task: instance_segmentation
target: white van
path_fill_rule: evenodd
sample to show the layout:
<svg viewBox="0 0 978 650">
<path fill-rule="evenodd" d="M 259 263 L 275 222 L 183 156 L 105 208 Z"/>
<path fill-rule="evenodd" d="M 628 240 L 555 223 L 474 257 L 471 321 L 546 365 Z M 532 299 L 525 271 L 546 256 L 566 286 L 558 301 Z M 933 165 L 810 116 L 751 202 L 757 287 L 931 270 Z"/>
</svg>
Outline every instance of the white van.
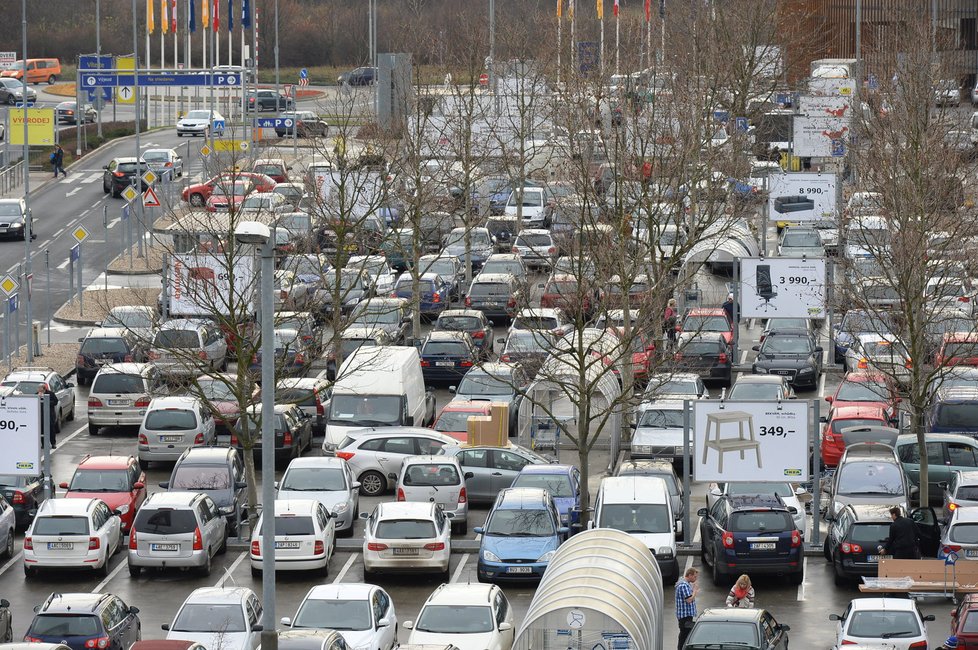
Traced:
<svg viewBox="0 0 978 650">
<path fill-rule="evenodd" d="M 589 524 L 589 528 L 613 528 L 630 534 L 647 546 L 654 555 L 660 569 L 664 584 L 673 584 L 678 577 L 679 569 L 675 537 L 674 521 L 668 487 L 662 477 L 634 476 L 607 477 L 602 479 L 596 500 L 593 520 Z"/>
<path fill-rule="evenodd" d="M 543 228 L 545 223 L 545 215 L 550 195 L 544 187 L 522 187 L 522 219 L 524 228 Z M 504 212 L 505 216 L 517 216 L 518 208 L 517 203 L 519 191 L 514 189 L 507 202 Z"/>
<path fill-rule="evenodd" d="M 384 346 L 380 347 L 361 347 L 343 361 L 338 374 L 339 379 L 335 382 L 327 416 L 323 451 L 331 455 L 339 444 L 351 430 L 369 427 L 402 426 L 416 426 L 427 427 L 433 424 L 435 416 L 435 397 L 425 387 L 418 350 L 413 347 Z"/>
</svg>

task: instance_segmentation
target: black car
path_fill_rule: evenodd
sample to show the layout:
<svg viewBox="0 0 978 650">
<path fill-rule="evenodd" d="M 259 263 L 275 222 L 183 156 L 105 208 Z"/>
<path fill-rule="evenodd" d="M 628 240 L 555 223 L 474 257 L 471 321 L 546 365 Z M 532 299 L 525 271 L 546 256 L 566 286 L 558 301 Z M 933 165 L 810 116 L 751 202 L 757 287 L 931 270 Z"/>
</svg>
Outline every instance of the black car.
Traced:
<svg viewBox="0 0 978 650">
<path fill-rule="evenodd" d="M 703 611 L 697 618 L 695 624 L 685 642 L 683 650 L 709 649 L 733 647 L 743 650 L 787 650 L 789 639 L 788 634 L 790 627 L 784 624 L 779 624 L 767 610 L 751 608 L 711 608 Z"/>
<path fill-rule="evenodd" d="M 377 73 L 377 68 L 371 67 L 359 67 L 353 70 L 343 73 L 337 77 L 337 84 L 346 84 L 352 86 L 366 86 L 371 85 L 376 81 Z"/>
<path fill-rule="evenodd" d="M 23 198 L 9 198 L 7 199 L 0 199 L 0 236 L 12 236 L 23 240 L 26 236 L 26 216 L 27 212 L 26 203 Z M 31 219 L 31 227 L 32 239 L 36 239 L 37 235 Z"/>
<path fill-rule="evenodd" d="M 456 331 L 432 331 L 420 346 L 421 365 L 425 383 L 445 382 L 456 383 L 473 367 L 480 361 L 480 354 L 467 333 Z"/>
<path fill-rule="evenodd" d="M 171 491 L 192 491 L 201 492 L 209 496 L 218 507 L 219 513 L 228 520 L 229 535 L 236 536 L 238 532 L 239 517 L 243 520 L 247 515 L 247 485 L 244 481 L 244 466 L 238 450 L 233 447 L 191 447 L 186 450 L 176 462 L 169 480 L 158 484 L 161 488 Z"/>
<path fill-rule="evenodd" d="M 816 388 L 822 372 L 822 362 L 823 348 L 817 345 L 813 337 L 803 330 L 780 330 L 770 332 L 761 344 L 752 348 L 758 354 L 752 365 L 754 374 L 771 374 L 785 377 L 793 387 L 803 387 Z"/>
<path fill-rule="evenodd" d="M 59 124 L 64 123 L 73 124 L 82 123 L 93 123 L 97 118 L 97 112 L 91 104 L 83 104 L 81 110 L 78 110 L 76 102 L 72 101 L 60 102 L 56 107 L 56 117 Z"/>
<path fill-rule="evenodd" d="M 80 339 L 82 344 L 76 357 L 76 373 L 78 380 L 78 385 L 82 386 L 91 382 L 102 366 L 111 363 L 134 362 L 141 362 L 145 360 L 146 353 L 145 344 L 132 332 L 122 328 L 94 328 L 84 338 Z"/>
<path fill-rule="evenodd" d="M 281 114 L 281 117 L 293 120 L 294 127 L 290 127 L 283 125 L 275 128 L 277 137 L 291 136 L 294 133 L 297 137 L 306 138 L 313 136 L 326 136 L 329 128 L 327 122 L 311 111 L 299 111 Z"/>
<path fill-rule="evenodd" d="M 485 226 L 495 239 L 495 251 L 499 253 L 507 253 L 511 252 L 514 240 L 520 230 L 519 225 L 515 216 L 497 215 L 499 216 L 490 216 L 487 220 Z"/>
<path fill-rule="evenodd" d="M 253 110 L 257 104 L 258 111 L 263 112 L 273 112 L 283 110 L 289 110 L 294 108 L 294 100 L 274 90 L 259 90 L 249 93 L 248 100 L 249 110 Z"/>
<path fill-rule="evenodd" d="M 835 585 L 841 586 L 865 576 L 874 577 L 878 575 L 878 563 L 881 558 L 878 548 L 889 536 L 890 525 L 892 521 L 889 511 L 890 505 L 850 505 L 845 506 L 833 517 L 827 517 L 828 529 L 823 547 L 823 555 L 833 565 Z M 921 538 L 931 540 L 940 539 L 941 532 L 935 515 L 931 511 L 930 516 L 915 516 L 919 508 L 910 513 Z"/>
<path fill-rule="evenodd" d="M 103 192 L 107 194 L 111 193 L 112 197 L 119 198 L 126 187 L 136 184 L 136 178 L 140 177 L 139 184 L 141 191 L 145 191 L 149 186 L 140 178 L 149 168 L 145 161 L 132 157 L 117 157 L 104 167 L 103 180 Z"/>
<path fill-rule="evenodd" d="M 17 526 L 26 528 L 33 519 L 32 513 L 36 511 L 45 499 L 44 492 L 44 480 L 42 475 L 31 476 L 9 475 L 0 475 L 0 491 L 14 509 Z"/>
<path fill-rule="evenodd" d="M 137 608 L 126 605 L 119 597 L 104 593 L 52 593 L 35 611 L 35 616 L 24 638 L 25 642 L 63 644 L 74 650 L 88 650 L 95 648 L 102 650 L 127 650 L 135 643 L 141 640 L 141 625 Z"/>
<path fill-rule="evenodd" d="M 712 569 L 713 582 L 720 586 L 743 572 L 752 576 L 762 574 L 786 576 L 792 584 L 801 584 L 804 578 L 803 534 L 794 523 L 795 508 L 787 506 L 778 495 L 726 495 L 718 498 L 711 508 L 702 508 L 696 513 L 700 517 L 701 549 L 701 562 Z"/>
<path fill-rule="evenodd" d="M 732 350 L 722 334 L 710 333 L 703 333 L 690 336 L 688 334 L 681 337 L 678 343 L 678 348 L 674 355 L 674 363 L 679 372 L 695 372 L 705 381 L 718 381 L 722 386 L 730 387 L 732 378 Z"/>
<path fill-rule="evenodd" d="M 276 404 L 274 410 L 274 454 L 276 463 L 285 463 L 300 456 L 302 452 L 312 447 L 312 428 L 311 416 L 305 412 L 297 404 Z M 257 462 L 262 455 L 261 432 L 262 411 L 259 405 L 254 405 L 249 411 L 248 425 L 251 438 L 254 442 L 253 452 Z M 231 445 L 241 450 L 241 440 L 237 434 L 232 434 Z M 243 423 L 240 419 L 236 427 L 239 435 L 242 429 Z"/>
</svg>

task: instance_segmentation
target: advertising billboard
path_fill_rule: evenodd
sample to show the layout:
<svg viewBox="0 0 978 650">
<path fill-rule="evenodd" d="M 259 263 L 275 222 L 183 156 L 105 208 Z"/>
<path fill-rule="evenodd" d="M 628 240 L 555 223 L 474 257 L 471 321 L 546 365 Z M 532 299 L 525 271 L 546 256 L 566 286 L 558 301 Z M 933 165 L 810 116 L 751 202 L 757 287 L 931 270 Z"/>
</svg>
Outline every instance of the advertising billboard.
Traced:
<svg viewBox="0 0 978 650">
<path fill-rule="evenodd" d="M 741 258 L 740 306 L 742 318 L 797 318 L 820 319 L 826 317 L 826 262 L 824 258 L 790 258 L 777 257 L 773 258 Z"/>
<path fill-rule="evenodd" d="M 41 401 L 34 395 L 26 396 L 8 396 L 0 399 L 0 445 L 5 451 L 0 460 L 0 474 L 15 475 L 36 476 L 41 473 L 41 413 L 40 409 Z"/>
<path fill-rule="evenodd" d="M 53 146 L 55 142 L 55 108 L 27 108 L 27 128 L 28 145 L 35 146 Z M 7 136 L 10 145 L 24 146 L 24 109 L 12 109 L 8 111 L 9 125 Z"/>
<path fill-rule="evenodd" d="M 254 297 L 257 281 L 253 257 L 244 255 L 233 256 L 233 264 L 229 264 L 229 258 L 206 253 L 173 254 L 168 269 L 167 287 L 170 315 L 184 317 L 242 314 L 254 312 Z"/>
<path fill-rule="evenodd" d="M 838 190 L 837 175 L 829 173 L 803 172 L 789 172 L 768 175 L 768 218 L 782 225 L 786 223 L 819 222 L 823 221 L 835 222 L 837 214 Z"/>
</svg>

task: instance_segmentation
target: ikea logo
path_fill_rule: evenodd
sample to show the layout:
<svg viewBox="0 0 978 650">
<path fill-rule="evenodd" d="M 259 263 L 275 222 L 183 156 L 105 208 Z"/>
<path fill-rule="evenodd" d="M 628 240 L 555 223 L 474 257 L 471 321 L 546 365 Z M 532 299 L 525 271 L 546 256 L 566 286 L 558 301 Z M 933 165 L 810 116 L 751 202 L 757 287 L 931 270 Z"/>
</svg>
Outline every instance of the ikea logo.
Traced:
<svg viewBox="0 0 978 650">
<path fill-rule="evenodd" d="M 784 475 L 788 477 L 800 477 L 802 474 L 802 470 L 797 468 L 789 468 L 784 470 Z"/>
</svg>

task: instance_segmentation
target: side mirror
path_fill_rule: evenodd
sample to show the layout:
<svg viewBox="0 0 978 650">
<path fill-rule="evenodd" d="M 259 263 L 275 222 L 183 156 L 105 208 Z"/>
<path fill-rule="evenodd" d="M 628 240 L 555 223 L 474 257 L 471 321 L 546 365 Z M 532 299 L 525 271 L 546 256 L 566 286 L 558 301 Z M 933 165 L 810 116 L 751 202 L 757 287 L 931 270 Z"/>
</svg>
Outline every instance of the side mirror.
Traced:
<svg viewBox="0 0 978 650">
<path fill-rule="evenodd" d="M 140 612 L 139 608 L 132 606 L 129 609 L 129 613 L 135 615 L 139 613 Z"/>
<path fill-rule="evenodd" d="M 806 489 L 800 486 L 795 488 L 794 493 L 797 496 L 802 496 L 807 495 L 807 491 Z"/>
<path fill-rule="evenodd" d="M 159 487 L 163 488 L 164 489 L 168 489 L 169 487 L 169 481 L 166 481 L 158 483 Z"/>
<path fill-rule="evenodd" d="M 511 623 L 507 622 L 504 622 L 499 625 L 497 629 L 501 632 L 505 632 L 513 629 L 513 627 Z"/>
<path fill-rule="evenodd" d="M 410 629 L 408 630 L 414 629 L 414 621 L 410 620 L 403 622 L 402 625 L 405 629 Z"/>
<path fill-rule="evenodd" d="M 910 486 L 909 492 L 911 496 L 917 495 L 919 492 L 919 487 L 917 486 Z"/>
<path fill-rule="evenodd" d="M 161 625 L 161 629 L 164 631 L 169 631 L 170 629 L 170 625 L 167 623 L 165 623 Z"/>
<path fill-rule="evenodd" d="M 785 624 L 779 624 L 779 629 L 784 632 L 788 632 L 791 629 L 789 625 Z"/>
<path fill-rule="evenodd" d="M 283 626 L 287 627 L 291 627 L 292 623 L 291 619 L 288 617 L 281 617 L 280 622 Z"/>
<path fill-rule="evenodd" d="M 453 385 L 450 385 L 448 388 L 448 392 L 452 394 L 454 394 L 456 393 L 457 387 Z"/>
<path fill-rule="evenodd" d="M 948 485 L 948 483 L 943 481 L 937 483 L 937 486 L 942 489 L 947 489 Z"/>
<path fill-rule="evenodd" d="M 826 402 L 830 404 L 833 403 L 834 399 L 834 397 L 832 396 L 827 396 L 824 398 Z"/>
<path fill-rule="evenodd" d="M 931 614 L 923 616 L 923 620 L 926 622 L 932 622 L 936 620 L 936 619 L 935 615 Z"/>
<path fill-rule="evenodd" d="M 701 508 L 697 510 L 697 516 L 700 517 L 706 517 L 708 516 L 708 512 L 707 508 Z"/>
<path fill-rule="evenodd" d="M 722 496 L 722 492 L 719 487 L 714 487 L 710 489 L 710 494 L 713 496 Z"/>
<path fill-rule="evenodd" d="M 470 479 L 474 478 L 474 473 L 472 472 L 465 472 L 464 475 L 464 479 Z"/>
<path fill-rule="evenodd" d="M 369 513 L 363 512 L 361 512 L 359 516 L 360 516 L 360 518 L 365 520 L 369 518 Z"/>
<path fill-rule="evenodd" d="M 59 484 L 59 488 L 63 489 L 67 489 L 69 488 L 69 484 L 66 482 L 62 482 Z"/>
<path fill-rule="evenodd" d="M 475 526 L 477 527 L 473 527 L 473 532 L 476 534 L 483 534 L 484 532 L 484 528 L 480 526 Z"/>
<path fill-rule="evenodd" d="M 359 481 L 354 481 L 351 485 L 351 491 L 359 489 L 361 485 Z"/>
<path fill-rule="evenodd" d="M 277 481 L 276 480 L 273 484 L 273 486 L 275 489 L 279 489 L 279 482 Z"/>
<path fill-rule="evenodd" d="M 752 346 L 752 350 L 758 352 L 759 352 L 760 348 L 759 344 L 754 346 Z"/>
<path fill-rule="evenodd" d="M 449 512 L 445 512 L 444 515 L 447 519 L 452 519 L 456 517 L 455 513 Z"/>
<path fill-rule="evenodd" d="M 829 616 L 829 620 L 834 621 L 840 621 L 843 619 L 837 614 L 830 614 Z"/>
<path fill-rule="evenodd" d="M 72 382 L 66 382 L 65 387 L 68 388 L 74 388 L 75 386 L 76 385 Z"/>
<path fill-rule="evenodd" d="M 116 516 L 120 517 L 124 514 L 123 513 L 120 509 L 114 509 L 113 511 L 112 509 L 112 514 Z"/>
<path fill-rule="evenodd" d="M 144 489 L 145 487 L 145 483 L 141 481 L 138 481 L 133 484 L 133 489 L 136 490 Z"/>
<path fill-rule="evenodd" d="M 567 535 L 570 531 L 571 530 L 567 527 L 559 527 L 557 531 L 559 536 L 560 535 Z"/>
<path fill-rule="evenodd" d="M 788 506 L 787 509 L 791 514 L 797 514 L 798 511 L 796 507 L 792 506 Z"/>
<path fill-rule="evenodd" d="M 8 600 L 6 599 L 0 599 L 0 607 L 7 608 L 10 604 Z"/>
<path fill-rule="evenodd" d="M 235 490 L 238 490 L 247 488 L 248 484 L 245 482 L 239 481 L 234 483 Z"/>
</svg>

